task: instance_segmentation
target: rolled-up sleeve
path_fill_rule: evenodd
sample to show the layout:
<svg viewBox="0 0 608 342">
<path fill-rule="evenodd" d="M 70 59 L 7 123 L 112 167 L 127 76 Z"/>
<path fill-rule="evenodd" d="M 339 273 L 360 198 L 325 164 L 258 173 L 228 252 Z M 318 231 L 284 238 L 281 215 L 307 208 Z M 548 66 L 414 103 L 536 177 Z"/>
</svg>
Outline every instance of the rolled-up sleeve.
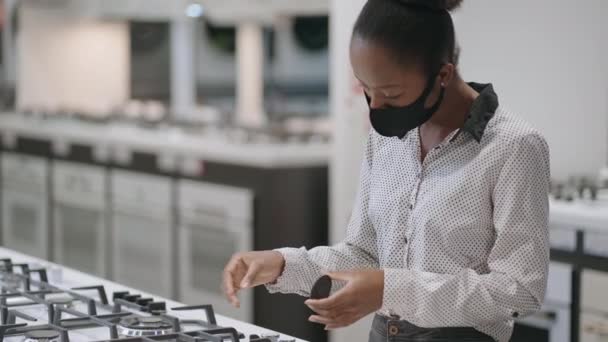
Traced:
<svg viewBox="0 0 608 342">
<path fill-rule="evenodd" d="M 529 133 L 514 140 L 498 176 L 492 193 L 495 239 L 487 260 L 489 272 L 482 275 L 471 269 L 464 269 L 456 274 L 443 274 L 407 269 L 385 269 L 385 284 L 382 309 L 390 310 L 412 323 L 426 327 L 457 326 L 480 326 L 529 315 L 539 310 L 543 302 L 546 286 L 549 258 L 548 225 L 548 195 L 550 178 L 549 153 L 548 146 L 542 137 L 535 133 Z"/>
<path fill-rule="evenodd" d="M 378 258 L 376 240 L 376 233 L 369 217 L 369 205 L 370 177 L 372 164 L 373 136 L 370 131 L 365 152 L 361 167 L 359 183 L 355 203 L 347 229 L 347 235 L 344 241 L 332 246 L 321 246 L 308 250 L 304 247 L 298 248 L 284 248 L 276 249 L 285 257 L 285 267 L 280 277 L 272 284 L 265 284 L 270 293 L 280 292 L 285 293 L 295 293 L 304 296 L 308 296 L 315 281 L 325 272 L 371 268 L 378 268 Z"/>
</svg>

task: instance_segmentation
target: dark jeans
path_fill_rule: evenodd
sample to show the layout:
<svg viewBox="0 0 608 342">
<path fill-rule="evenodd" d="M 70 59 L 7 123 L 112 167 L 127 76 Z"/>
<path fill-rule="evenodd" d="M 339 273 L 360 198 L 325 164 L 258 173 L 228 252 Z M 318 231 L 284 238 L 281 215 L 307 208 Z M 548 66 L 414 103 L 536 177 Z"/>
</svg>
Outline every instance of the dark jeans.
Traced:
<svg viewBox="0 0 608 342">
<path fill-rule="evenodd" d="M 375 315 L 369 337 L 369 342 L 495 342 L 495 340 L 489 336 L 470 327 L 429 328 L 422 328 L 414 325 L 406 321 L 393 319 L 379 315 Z"/>
</svg>

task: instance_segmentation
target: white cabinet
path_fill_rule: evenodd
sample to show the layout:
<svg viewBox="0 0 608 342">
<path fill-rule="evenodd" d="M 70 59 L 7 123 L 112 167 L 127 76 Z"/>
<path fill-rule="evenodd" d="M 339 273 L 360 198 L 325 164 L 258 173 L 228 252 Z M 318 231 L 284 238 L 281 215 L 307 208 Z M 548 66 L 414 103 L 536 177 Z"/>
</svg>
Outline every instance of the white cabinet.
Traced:
<svg viewBox="0 0 608 342">
<path fill-rule="evenodd" d="M 185 302 L 193 303 L 202 302 L 213 305 L 218 312 L 236 319 L 252 322 L 253 316 L 253 294 L 251 290 L 243 291 L 240 296 L 241 308 L 236 310 L 225 299 L 220 289 L 222 272 L 225 265 L 235 252 L 253 250 L 253 194 L 250 190 L 185 180 L 181 180 L 178 185 L 179 255 L 180 279 L 180 299 Z"/>
<path fill-rule="evenodd" d="M 582 275 L 581 294 L 581 305 L 583 310 L 591 310 L 606 313 L 608 316 L 608 297 L 607 293 L 608 285 L 608 273 L 594 270 L 584 270 Z"/>
<path fill-rule="evenodd" d="M 108 253 L 107 194 L 106 172 L 104 168 L 66 162 L 53 162 L 53 199 L 54 227 L 54 257 L 57 262 L 84 272 L 104 277 L 108 277 Z"/>
<path fill-rule="evenodd" d="M 582 342 L 608 342 L 608 316 L 584 312 L 581 315 L 579 341 Z"/>
<path fill-rule="evenodd" d="M 2 157 L 2 220 L 3 242 L 4 246 L 30 255 L 45 259 L 49 259 L 50 246 L 49 242 L 48 209 L 49 204 L 48 191 L 48 163 L 44 158 L 8 153 L 4 153 Z"/>
<path fill-rule="evenodd" d="M 579 336 L 581 342 L 608 342 L 608 295 L 606 295 L 606 289 L 608 289 L 608 273 L 592 270 L 584 270 L 582 275 L 581 286 L 581 313 L 580 332 Z"/>
<path fill-rule="evenodd" d="M 112 219 L 112 234 L 113 238 L 112 253 L 113 276 L 117 282 L 161 296 L 169 298 L 173 297 L 173 243 L 172 182 L 169 178 L 119 170 L 114 170 L 111 177 Z"/>
</svg>

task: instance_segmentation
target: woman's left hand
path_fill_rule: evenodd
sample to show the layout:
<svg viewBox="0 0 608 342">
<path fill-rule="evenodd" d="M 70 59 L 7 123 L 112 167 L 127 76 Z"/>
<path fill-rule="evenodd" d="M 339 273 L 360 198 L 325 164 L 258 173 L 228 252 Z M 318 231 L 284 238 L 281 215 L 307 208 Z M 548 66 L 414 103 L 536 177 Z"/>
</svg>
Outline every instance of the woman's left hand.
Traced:
<svg viewBox="0 0 608 342">
<path fill-rule="evenodd" d="M 327 330 L 349 326 L 367 315 L 380 309 L 382 305 L 384 288 L 384 270 L 362 270 L 360 271 L 326 273 L 334 280 L 346 281 L 345 286 L 328 298 L 316 300 L 310 299 L 305 301 L 305 304 L 314 311 L 317 315 L 310 316 L 309 321 L 325 325 Z"/>
</svg>

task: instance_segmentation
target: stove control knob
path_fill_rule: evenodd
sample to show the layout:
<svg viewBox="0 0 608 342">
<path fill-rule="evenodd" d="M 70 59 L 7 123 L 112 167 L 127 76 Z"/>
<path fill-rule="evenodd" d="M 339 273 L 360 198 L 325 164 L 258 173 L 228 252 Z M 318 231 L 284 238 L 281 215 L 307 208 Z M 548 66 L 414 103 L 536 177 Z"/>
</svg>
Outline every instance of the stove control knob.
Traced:
<svg viewBox="0 0 608 342">
<path fill-rule="evenodd" d="M 137 300 L 141 298 L 141 295 L 137 294 L 133 294 L 135 295 L 127 295 L 123 298 L 127 301 L 135 303 Z"/>
<path fill-rule="evenodd" d="M 116 291 L 118 292 L 113 292 L 113 300 L 118 299 L 124 299 L 124 297 L 129 295 L 129 292 L 127 291 Z"/>
<path fill-rule="evenodd" d="M 153 299 L 151 298 L 139 298 L 136 300 L 136 304 L 143 306 L 147 306 L 149 303 L 153 302 Z"/>
<path fill-rule="evenodd" d="M 279 342 L 280 335 L 276 334 L 261 334 L 261 338 L 273 342 Z"/>
<path fill-rule="evenodd" d="M 147 309 L 150 313 L 158 313 L 165 312 L 166 310 L 166 303 L 164 302 L 152 302 L 148 304 Z"/>
</svg>

